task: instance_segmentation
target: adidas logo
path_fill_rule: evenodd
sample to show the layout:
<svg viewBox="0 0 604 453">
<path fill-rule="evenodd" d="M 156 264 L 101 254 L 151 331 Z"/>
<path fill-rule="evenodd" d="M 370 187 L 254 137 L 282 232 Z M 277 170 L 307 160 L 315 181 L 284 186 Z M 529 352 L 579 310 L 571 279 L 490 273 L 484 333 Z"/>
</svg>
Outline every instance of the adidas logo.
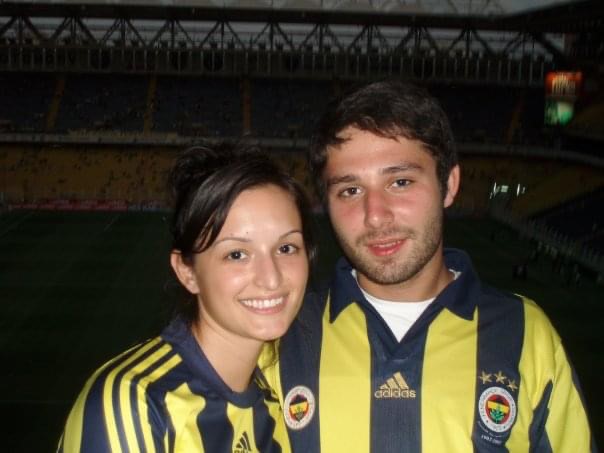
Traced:
<svg viewBox="0 0 604 453">
<path fill-rule="evenodd" d="M 253 452 L 247 433 L 245 430 L 243 434 L 240 438 L 235 447 L 233 451 L 233 453 L 248 453 Z"/>
<path fill-rule="evenodd" d="M 381 385 L 379 389 L 375 391 L 374 396 L 379 399 L 397 399 L 416 398 L 416 390 L 411 390 L 400 372 L 397 372 L 383 384 Z"/>
</svg>

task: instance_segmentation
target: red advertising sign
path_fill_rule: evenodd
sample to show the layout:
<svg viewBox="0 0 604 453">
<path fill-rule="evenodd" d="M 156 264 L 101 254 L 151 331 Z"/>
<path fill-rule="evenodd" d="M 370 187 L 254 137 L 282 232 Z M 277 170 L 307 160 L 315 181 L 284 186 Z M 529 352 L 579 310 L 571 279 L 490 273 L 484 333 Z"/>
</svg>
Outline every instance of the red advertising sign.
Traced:
<svg viewBox="0 0 604 453">
<path fill-rule="evenodd" d="M 581 72 L 550 72 L 546 74 L 545 85 L 545 91 L 546 97 L 551 97 L 571 99 L 576 99 L 580 93 L 583 76 Z"/>
</svg>

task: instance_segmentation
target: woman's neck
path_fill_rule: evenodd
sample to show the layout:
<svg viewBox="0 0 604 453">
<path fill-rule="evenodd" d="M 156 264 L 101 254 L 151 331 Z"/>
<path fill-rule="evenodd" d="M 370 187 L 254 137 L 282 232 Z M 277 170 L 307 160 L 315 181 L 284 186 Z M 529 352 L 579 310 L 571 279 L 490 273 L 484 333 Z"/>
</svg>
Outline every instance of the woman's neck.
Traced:
<svg viewBox="0 0 604 453">
<path fill-rule="evenodd" d="M 191 326 L 193 334 L 205 355 L 218 374 L 231 390 L 238 392 L 243 392 L 248 388 L 264 342 L 233 336 L 207 323 L 202 323 L 198 321 Z"/>
</svg>

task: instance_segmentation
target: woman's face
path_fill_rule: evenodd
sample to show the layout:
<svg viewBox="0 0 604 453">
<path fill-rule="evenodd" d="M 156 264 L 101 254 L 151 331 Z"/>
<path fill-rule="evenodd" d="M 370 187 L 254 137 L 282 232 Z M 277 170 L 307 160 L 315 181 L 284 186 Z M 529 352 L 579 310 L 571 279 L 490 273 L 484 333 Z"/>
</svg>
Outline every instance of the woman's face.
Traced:
<svg viewBox="0 0 604 453">
<path fill-rule="evenodd" d="M 190 284 L 183 282 L 191 292 L 197 295 L 199 310 L 198 324 L 199 332 L 216 332 L 226 341 L 250 340 L 262 342 L 278 338 L 285 333 L 301 306 L 308 275 L 308 261 L 302 231 L 302 222 L 294 200 L 285 190 L 273 185 L 267 185 L 246 190 L 235 199 L 222 228 L 214 243 L 205 251 L 195 255 L 190 274 Z"/>
</svg>

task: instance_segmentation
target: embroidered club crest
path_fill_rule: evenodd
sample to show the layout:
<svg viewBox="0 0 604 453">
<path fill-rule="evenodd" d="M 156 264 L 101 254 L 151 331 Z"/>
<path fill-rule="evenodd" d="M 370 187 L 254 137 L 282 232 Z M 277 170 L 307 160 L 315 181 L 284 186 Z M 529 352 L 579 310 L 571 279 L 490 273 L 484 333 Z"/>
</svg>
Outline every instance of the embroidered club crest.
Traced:
<svg viewBox="0 0 604 453">
<path fill-rule="evenodd" d="M 496 433 L 503 433 L 509 430 L 515 421 L 517 409 L 514 399 L 508 391 L 500 387 L 493 386 L 488 388 L 483 391 L 479 399 L 478 406 L 478 410 L 481 420 L 488 429 Z"/>
<path fill-rule="evenodd" d="M 284 400 L 284 416 L 286 424 L 290 429 L 297 430 L 304 428 L 309 424 L 313 417 L 315 409 L 315 398 L 311 390 L 304 386 L 296 386 L 289 391 Z"/>
</svg>

